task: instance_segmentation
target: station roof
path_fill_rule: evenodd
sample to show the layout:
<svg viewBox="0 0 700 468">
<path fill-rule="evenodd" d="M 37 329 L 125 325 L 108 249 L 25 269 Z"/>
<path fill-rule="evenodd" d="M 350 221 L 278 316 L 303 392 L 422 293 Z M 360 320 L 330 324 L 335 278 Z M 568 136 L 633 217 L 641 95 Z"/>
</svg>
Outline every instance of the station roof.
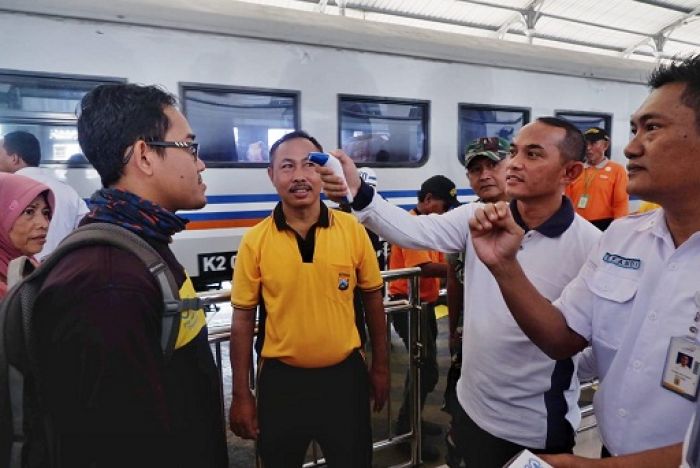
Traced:
<svg viewBox="0 0 700 468">
<path fill-rule="evenodd" d="M 554 47 L 613 56 L 651 61 L 700 53 L 700 1 L 696 0 L 238 0 L 245 2 L 315 12 L 321 15 L 345 16 L 375 22 L 383 22 L 497 39 L 505 41 Z"/>
</svg>

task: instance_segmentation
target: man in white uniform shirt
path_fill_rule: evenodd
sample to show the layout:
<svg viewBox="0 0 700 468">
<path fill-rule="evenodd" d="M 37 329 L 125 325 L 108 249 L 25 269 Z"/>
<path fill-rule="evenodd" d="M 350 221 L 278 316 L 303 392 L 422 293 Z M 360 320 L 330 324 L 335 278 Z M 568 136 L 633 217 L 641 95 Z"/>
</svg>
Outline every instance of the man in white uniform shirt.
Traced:
<svg viewBox="0 0 700 468">
<path fill-rule="evenodd" d="M 400 208 L 385 201 L 360 181 L 350 158 L 339 152 L 338 156 L 344 166 L 349 189 L 355 198 L 352 206 L 361 222 L 391 242 L 402 246 L 452 252 L 465 251 L 463 354 L 461 375 L 457 385 L 457 397 L 462 411 L 453 416 L 452 433 L 457 448 L 469 467 L 500 468 L 524 447 L 538 453 L 571 452 L 574 444 L 574 432 L 581 419 L 577 404 L 579 392 L 575 358 L 552 360 L 536 347 L 520 329 L 508 310 L 492 275 L 475 255 L 469 238 L 468 221 L 479 204 L 462 205 L 443 215 L 411 216 Z M 529 231 L 518 256 L 527 266 L 527 273 L 542 294 L 554 300 L 574 277 L 601 234 L 594 226 L 576 214 L 568 198 L 563 196 L 564 188 L 582 172 L 585 146 L 582 134 L 570 123 L 553 117 L 543 117 L 523 127 L 514 139 L 506 163 L 506 194 L 515 201 L 509 206 L 521 226 Z M 346 186 L 326 170 L 318 169 L 324 176 L 324 189 L 330 198 L 342 196 Z"/>
<path fill-rule="evenodd" d="M 469 222 L 475 249 L 482 261 L 489 266 L 515 318 L 523 330 L 542 350 L 555 359 L 565 359 L 592 343 L 601 383 L 594 402 L 598 425 L 605 447 L 614 458 L 591 460 L 565 455 L 548 458 L 555 466 L 678 467 L 681 461 L 681 442 L 692 414 L 697 393 L 697 380 L 692 390 L 674 385 L 672 374 L 675 359 L 681 352 L 697 360 L 700 349 L 698 338 L 700 299 L 698 269 L 700 262 L 700 91 L 700 54 L 677 63 L 659 66 L 648 81 L 653 91 L 631 118 L 632 137 L 624 152 L 628 159 L 629 193 L 659 204 L 662 209 L 614 221 L 591 253 L 580 273 L 553 304 L 539 294 L 523 273 L 516 257 L 523 234 L 504 205 L 487 205 Z"/>
<path fill-rule="evenodd" d="M 55 197 L 55 207 L 49 227 L 46 243 L 41 251 L 37 256 L 40 260 L 49 255 L 61 241 L 65 237 L 76 228 L 83 217 L 89 211 L 86 204 L 72 187 L 57 179 L 47 171 L 39 167 L 41 159 L 41 151 L 39 142 L 35 136 L 30 133 L 22 131 L 7 133 L 0 142 L 0 172 L 17 173 L 43 183 L 51 189 Z"/>
</svg>

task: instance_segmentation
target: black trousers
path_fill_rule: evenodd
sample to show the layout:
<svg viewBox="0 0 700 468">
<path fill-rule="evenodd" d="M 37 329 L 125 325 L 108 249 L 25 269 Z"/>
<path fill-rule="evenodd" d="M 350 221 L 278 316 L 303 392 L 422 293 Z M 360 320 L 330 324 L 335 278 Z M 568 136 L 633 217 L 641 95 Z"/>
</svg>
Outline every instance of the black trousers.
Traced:
<svg viewBox="0 0 700 468">
<path fill-rule="evenodd" d="M 273 359 L 264 361 L 259 374 L 257 399 L 259 428 L 258 451 L 265 468 L 301 467 L 311 440 L 317 440 L 329 467 L 371 467 L 372 447 L 369 395 L 369 380 L 367 367 L 359 352 L 354 351 L 347 359 L 331 367 L 310 369 L 293 367 Z"/>
<path fill-rule="evenodd" d="M 424 406 L 427 396 L 435 387 L 439 378 L 439 369 L 437 361 L 437 347 L 436 343 L 437 333 L 437 324 L 435 312 L 435 304 L 431 303 L 427 303 L 427 308 L 426 325 L 423 329 L 424 334 L 423 338 L 425 354 L 421 371 L 421 389 L 420 395 L 421 409 Z M 408 374 L 407 372 L 404 388 L 404 396 L 402 404 L 399 410 L 397 428 L 399 433 L 409 430 L 409 418 L 410 404 L 408 382 Z M 408 313 L 402 312 L 393 314 L 393 325 L 397 333 L 402 339 L 407 350 L 408 350 Z"/>
<path fill-rule="evenodd" d="M 547 447 L 543 449 L 537 449 L 520 445 L 497 437 L 480 428 L 466 413 L 459 403 L 454 410 L 451 431 L 452 439 L 458 452 L 465 462 L 467 468 L 502 468 L 507 462 L 521 451 L 527 449 L 536 454 L 573 453 L 573 447 L 575 442 L 573 429 L 568 425 L 570 432 L 567 436 L 567 444 L 560 447 Z"/>
</svg>

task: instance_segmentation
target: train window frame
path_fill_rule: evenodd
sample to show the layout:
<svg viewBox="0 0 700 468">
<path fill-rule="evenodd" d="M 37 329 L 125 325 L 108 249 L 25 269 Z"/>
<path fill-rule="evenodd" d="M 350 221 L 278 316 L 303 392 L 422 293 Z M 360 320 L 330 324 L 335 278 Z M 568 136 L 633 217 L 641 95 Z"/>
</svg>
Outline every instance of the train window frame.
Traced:
<svg viewBox="0 0 700 468">
<path fill-rule="evenodd" d="M 431 111 L 431 101 L 420 99 L 362 95 L 339 93 L 337 97 L 337 140 L 338 148 L 342 148 L 342 118 L 341 105 L 344 100 L 350 100 L 358 102 L 365 102 L 381 104 L 418 105 L 423 106 L 424 115 L 421 127 L 424 136 L 423 147 L 423 155 L 420 160 L 403 162 L 399 161 L 391 162 L 363 161 L 357 164 L 367 167 L 386 168 L 412 168 L 425 166 L 430 157 L 430 153 L 431 147 L 430 143 Z"/>
<path fill-rule="evenodd" d="M 187 104 L 185 93 L 188 90 L 201 91 L 226 92 L 255 95 L 276 95 L 286 97 L 292 97 L 294 100 L 294 110 L 295 130 L 299 130 L 302 128 L 301 121 L 301 99 L 302 95 L 300 90 L 254 87 L 194 82 L 179 82 L 179 99 L 182 112 L 189 119 L 187 111 Z M 202 159 L 208 168 L 267 168 L 269 165 L 269 161 L 258 162 L 240 161 L 209 161 Z M 202 146 L 200 146 L 200 156 L 202 153 Z M 201 139 L 198 143 L 202 144 Z"/>
<path fill-rule="evenodd" d="M 613 113 L 584 111 L 565 109 L 558 109 L 553 113 L 557 117 L 566 119 L 563 115 L 587 117 L 602 118 L 604 122 L 604 128 L 608 135 L 612 136 L 612 131 Z M 612 145 L 609 144 L 605 154 L 608 159 L 611 159 L 611 153 Z"/>
<path fill-rule="evenodd" d="M 524 126 L 532 122 L 532 108 L 519 106 L 501 105 L 470 103 L 460 102 L 457 106 L 457 156 L 459 162 L 463 167 L 466 148 L 470 141 L 464 142 L 461 141 L 461 124 L 462 126 L 461 114 L 463 109 L 482 111 L 497 111 L 522 113 L 523 117 L 523 126 Z M 484 135 L 487 136 L 494 136 L 492 135 Z"/>
<path fill-rule="evenodd" d="M 128 82 L 125 78 L 95 75 L 52 73 L 5 69 L 0 68 L 0 83 L 9 84 L 37 83 L 51 85 L 55 85 L 60 88 L 62 84 L 73 85 L 65 88 L 76 89 L 93 87 L 103 84 L 115 84 Z M 0 126 L 5 125 L 65 126 L 70 127 L 77 127 L 77 108 L 72 112 L 57 112 L 14 110 L 0 108 Z M 67 160 L 44 159 L 45 151 L 42 151 L 42 159 L 40 163 L 43 166 L 51 166 L 92 167 L 88 162 L 72 163 Z"/>
</svg>

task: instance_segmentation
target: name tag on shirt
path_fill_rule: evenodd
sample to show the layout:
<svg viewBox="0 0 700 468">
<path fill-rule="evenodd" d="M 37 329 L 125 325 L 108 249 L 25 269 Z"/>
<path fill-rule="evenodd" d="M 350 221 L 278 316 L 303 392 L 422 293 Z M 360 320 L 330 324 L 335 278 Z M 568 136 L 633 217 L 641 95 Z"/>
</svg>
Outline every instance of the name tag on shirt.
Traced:
<svg viewBox="0 0 700 468">
<path fill-rule="evenodd" d="M 661 384 L 665 388 L 679 395 L 692 401 L 697 400 L 698 388 L 700 381 L 700 344 L 686 337 L 672 337 L 669 346 Z"/>
<path fill-rule="evenodd" d="M 588 203 L 588 195 L 582 195 L 579 200 L 577 206 L 577 208 L 581 209 L 585 209 Z"/>
</svg>

